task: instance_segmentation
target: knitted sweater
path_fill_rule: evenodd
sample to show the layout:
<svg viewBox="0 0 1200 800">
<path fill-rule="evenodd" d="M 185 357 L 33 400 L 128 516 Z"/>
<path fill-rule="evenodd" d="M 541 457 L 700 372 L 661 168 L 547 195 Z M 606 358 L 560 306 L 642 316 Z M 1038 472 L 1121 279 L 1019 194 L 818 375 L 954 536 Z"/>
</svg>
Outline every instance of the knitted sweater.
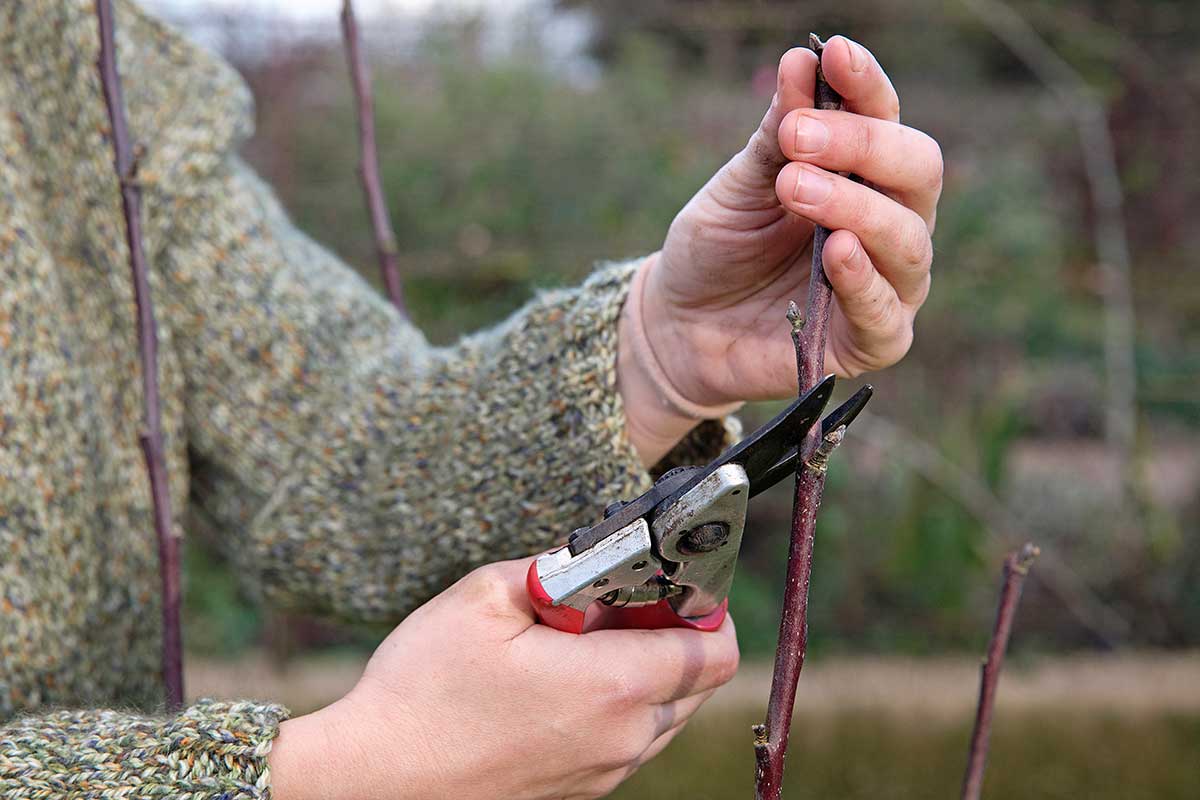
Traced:
<svg viewBox="0 0 1200 800">
<path fill-rule="evenodd" d="M 447 348 L 433 348 L 358 276 L 292 226 L 267 188 L 238 160 L 234 149 L 250 130 L 251 98 L 230 68 L 123 1 L 117 8 L 118 56 L 133 137 L 143 145 L 144 235 L 159 326 L 165 444 L 177 514 L 187 505 L 213 523 L 239 572 L 267 601 L 357 619 L 396 620 L 473 566 L 546 548 L 611 502 L 646 488 L 649 478 L 624 434 L 624 414 L 615 385 L 616 323 L 633 267 L 621 264 L 602 269 L 578 289 L 543 294 L 502 325 Z M 270 791 L 265 759 L 285 710 L 273 703 L 200 701 L 173 717 L 153 714 L 161 699 L 159 575 L 147 479 L 137 442 L 142 399 L 124 226 L 96 63 L 98 40 L 92 0 L 8 0 L 0 5 L 0 624 L 0 797 L 261 797 Z M 700 426 L 674 460 L 708 458 L 727 441 L 726 425 L 714 421 Z"/>
</svg>

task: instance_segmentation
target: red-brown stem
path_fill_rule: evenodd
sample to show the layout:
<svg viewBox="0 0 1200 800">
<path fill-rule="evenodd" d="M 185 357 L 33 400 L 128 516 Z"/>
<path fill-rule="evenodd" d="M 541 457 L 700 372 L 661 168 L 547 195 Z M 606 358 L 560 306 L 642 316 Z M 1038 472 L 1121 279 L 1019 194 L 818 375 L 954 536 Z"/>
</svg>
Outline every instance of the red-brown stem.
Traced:
<svg viewBox="0 0 1200 800">
<path fill-rule="evenodd" d="M 116 64 L 114 37 L 115 21 L 112 0 L 96 0 L 95 6 L 99 24 L 100 46 L 98 65 L 110 122 L 116 172 L 121 193 L 137 317 L 137 334 L 139 342 L 144 402 L 144 429 L 139 437 L 150 483 L 154 524 L 158 542 L 162 591 L 163 654 L 162 665 L 168 708 L 176 711 L 183 703 L 182 646 L 180 615 L 180 575 L 179 540 L 174 534 L 168 473 L 163 448 L 158 378 L 157 331 L 145 257 L 141 240 L 141 192 L 136 176 L 137 162 L 130 142 L 120 79 Z"/>
<path fill-rule="evenodd" d="M 774 669 L 765 725 L 755 726 L 756 796 L 759 800 L 778 800 L 781 796 L 785 758 L 798 681 L 805 659 L 807 644 L 807 616 L 816 523 L 825 481 L 825 461 L 844 435 L 844 427 L 833 431 L 822 440 L 820 425 L 814 425 L 805 438 L 798 458 L 786 583 Z M 817 384 L 823 376 L 827 331 L 832 305 L 832 290 L 823 268 L 823 250 L 829 231 L 818 224 L 814 232 L 812 266 L 805 314 L 801 320 L 793 304 L 788 315 L 793 325 L 792 337 L 796 352 L 799 390 L 801 395 Z M 826 82 L 818 62 L 814 106 L 826 109 L 841 109 L 841 99 Z M 824 43 L 813 33 L 809 43 L 820 58 Z"/>
<path fill-rule="evenodd" d="M 996 620 L 985 660 L 982 665 L 979 699 L 969 748 L 968 761 L 961 794 L 962 800 L 978 800 L 981 793 L 997 686 L 1016 610 L 1020 599 L 1023 582 L 1033 562 L 1041 551 L 1034 545 L 1028 542 L 1020 550 L 1009 554 L 1004 562 L 1003 579 Z"/>
<path fill-rule="evenodd" d="M 841 441 L 845 428 L 838 428 L 825 437 L 815 456 L 799 468 L 794 491 L 792 533 L 788 558 L 787 579 L 770 695 L 765 726 L 755 727 L 756 777 L 756 797 L 760 800 L 775 800 L 781 796 L 784 761 L 799 678 L 805 659 L 807 643 L 807 613 L 817 514 L 822 497 L 825 479 L 825 462 L 829 454 Z"/>
<path fill-rule="evenodd" d="M 380 270 L 387 294 L 392 303 L 402 315 L 406 313 L 401 284 L 396 242 L 383 190 L 376 143 L 375 116 L 369 68 L 363 52 L 352 0 L 343 0 L 341 23 L 347 59 L 357 111 L 360 155 L 359 172 L 374 234 Z"/>
</svg>

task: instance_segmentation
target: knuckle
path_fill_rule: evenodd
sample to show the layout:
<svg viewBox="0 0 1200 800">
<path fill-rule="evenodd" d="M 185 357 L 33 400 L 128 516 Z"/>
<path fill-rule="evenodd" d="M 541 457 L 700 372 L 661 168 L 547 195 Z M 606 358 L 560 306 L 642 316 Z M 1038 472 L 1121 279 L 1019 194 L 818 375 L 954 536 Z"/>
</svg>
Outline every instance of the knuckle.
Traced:
<svg viewBox="0 0 1200 800">
<path fill-rule="evenodd" d="M 893 340 L 894 344 L 894 350 L 890 359 L 887 359 L 887 363 L 880 366 L 886 366 L 895 363 L 905 356 L 911 348 L 914 340 L 914 333 L 912 324 L 909 322 L 901 326 Z"/>
<path fill-rule="evenodd" d="M 853 137 L 853 157 L 857 164 L 868 164 L 876 158 L 877 152 L 877 144 L 874 127 L 868 119 L 856 119 L 856 131 Z"/>
<path fill-rule="evenodd" d="M 910 299 L 906 300 L 906 305 L 912 315 L 918 310 L 928 297 L 931 289 L 932 278 L 932 274 L 927 272 Z M 915 320 L 910 320 L 909 325 L 910 329 L 915 324 Z"/>
<path fill-rule="evenodd" d="M 603 684 L 604 698 L 612 707 L 622 711 L 639 705 L 647 694 L 644 688 L 628 675 L 622 672 L 615 671 L 608 674 Z"/>
<path fill-rule="evenodd" d="M 900 120 L 900 100 L 894 89 L 888 93 L 885 103 L 885 109 L 889 119 L 896 120 Z"/>
<path fill-rule="evenodd" d="M 494 608 L 506 605 L 509 597 L 509 587 L 508 582 L 500 570 L 493 564 L 476 569 L 463 580 L 463 588 L 466 602 L 485 608 Z"/>
<path fill-rule="evenodd" d="M 868 290 L 867 294 L 857 316 L 859 327 L 873 333 L 882 333 L 889 332 L 894 325 L 895 313 L 895 306 L 879 291 Z"/>
<path fill-rule="evenodd" d="M 848 226 L 855 233 L 878 230 L 877 220 L 879 216 L 874 201 L 874 192 L 864 189 L 861 185 L 853 184 L 845 191 L 845 204 Z"/>
<path fill-rule="evenodd" d="M 940 194 L 944 179 L 944 157 L 939 143 L 934 139 L 926 134 L 922 134 L 926 142 L 928 169 L 926 189 Z"/>
<path fill-rule="evenodd" d="M 763 169 L 777 168 L 785 159 L 782 148 L 781 133 L 783 126 L 779 124 L 777 108 L 778 96 L 777 94 L 771 109 L 764 117 L 742 151 L 744 157 L 750 164 Z"/>
<path fill-rule="evenodd" d="M 602 770 L 621 770 L 639 760 L 647 745 L 642 741 L 647 737 L 643 731 L 635 729 L 629 729 L 622 734 L 617 732 L 607 745 L 605 754 L 601 757 L 599 765 Z"/>
<path fill-rule="evenodd" d="M 740 655 L 735 645 L 716 658 L 712 667 L 713 679 L 717 685 L 723 685 L 732 680 L 738 669 L 740 661 Z"/>
<path fill-rule="evenodd" d="M 905 226 L 902 234 L 901 253 L 907 267 L 913 271 L 925 271 L 929 269 L 933 257 L 932 241 L 925 223 L 919 216 L 914 213 Z"/>
</svg>

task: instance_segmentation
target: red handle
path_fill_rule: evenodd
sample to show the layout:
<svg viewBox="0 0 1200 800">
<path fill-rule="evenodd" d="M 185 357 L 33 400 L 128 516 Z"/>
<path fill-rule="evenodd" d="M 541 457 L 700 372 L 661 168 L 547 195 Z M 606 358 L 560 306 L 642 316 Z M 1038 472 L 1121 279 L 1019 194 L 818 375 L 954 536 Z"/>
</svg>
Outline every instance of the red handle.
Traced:
<svg viewBox="0 0 1200 800">
<path fill-rule="evenodd" d="M 709 632 L 717 630 L 723 622 L 727 612 L 728 602 L 727 597 L 717 608 L 703 617 L 689 618 L 678 615 L 665 598 L 650 606 L 614 609 L 605 618 L 603 627 L 607 629 L 647 629 L 686 628 Z M 583 633 L 585 613 L 568 605 L 555 605 L 541 583 L 537 570 L 537 562 L 533 561 L 527 574 L 527 589 L 531 602 L 540 622 L 561 631 L 577 634 Z"/>
</svg>

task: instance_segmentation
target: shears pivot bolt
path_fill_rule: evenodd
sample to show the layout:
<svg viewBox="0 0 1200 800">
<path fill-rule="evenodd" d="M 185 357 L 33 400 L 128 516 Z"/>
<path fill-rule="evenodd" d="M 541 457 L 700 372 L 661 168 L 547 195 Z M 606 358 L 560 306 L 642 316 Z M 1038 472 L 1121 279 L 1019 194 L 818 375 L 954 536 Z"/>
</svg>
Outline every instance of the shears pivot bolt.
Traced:
<svg viewBox="0 0 1200 800">
<path fill-rule="evenodd" d="M 715 522 L 701 525 L 687 532 L 680 540 L 678 547 L 681 553 L 692 555 L 711 552 L 723 546 L 729 540 L 730 530 L 728 524 L 721 522 Z"/>
</svg>

